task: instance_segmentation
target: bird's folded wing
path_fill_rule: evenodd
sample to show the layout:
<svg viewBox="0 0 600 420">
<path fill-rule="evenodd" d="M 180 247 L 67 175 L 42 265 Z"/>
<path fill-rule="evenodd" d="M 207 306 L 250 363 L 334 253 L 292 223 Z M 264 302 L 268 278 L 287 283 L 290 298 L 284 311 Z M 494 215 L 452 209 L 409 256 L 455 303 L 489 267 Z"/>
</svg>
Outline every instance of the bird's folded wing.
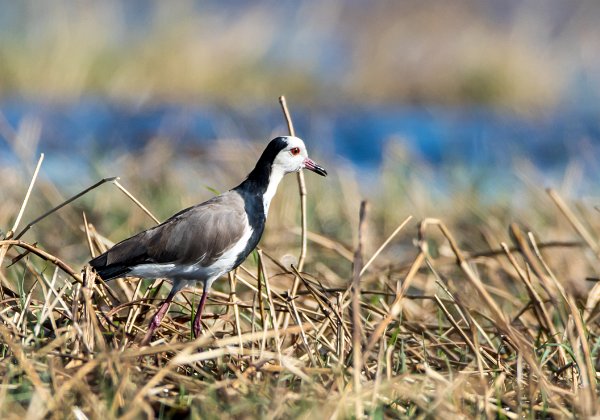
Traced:
<svg viewBox="0 0 600 420">
<path fill-rule="evenodd" d="M 142 232 L 117 244 L 107 252 L 90 261 L 91 265 L 98 270 L 103 278 L 102 271 L 110 278 L 125 274 L 136 265 L 152 263 L 165 264 L 171 263 L 184 264 L 194 264 L 198 263 L 202 266 L 208 266 L 215 262 L 221 255 L 236 244 L 242 237 L 247 227 L 247 218 L 244 208 L 244 201 L 235 191 L 230 191 L 198 205 L 185 209 L 159 225 Z"/>
</svg>

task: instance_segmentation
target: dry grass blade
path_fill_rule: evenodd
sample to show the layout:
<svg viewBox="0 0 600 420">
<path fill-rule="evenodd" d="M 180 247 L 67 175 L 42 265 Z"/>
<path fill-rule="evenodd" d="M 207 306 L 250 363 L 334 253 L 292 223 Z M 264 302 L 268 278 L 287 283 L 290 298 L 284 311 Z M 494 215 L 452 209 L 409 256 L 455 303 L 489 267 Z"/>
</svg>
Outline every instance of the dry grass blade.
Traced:
<svg viewBox="0 0 600 420">
<path fill-rule="evenodd" d="M 130 199 L 146 214 L 152 219 L 155 223 L 160 224 L 160 223 L 159 219 L 154 216 L 140 201 L 123 186 L 118 182 L 118 178 L 116 178 L 112 180 L 114 185 L 116 185 L 119 190 L 120 190 Z"/>
<path fill-rule="evenodd" d="M 460 334 L 476 357 L 480 374 L 483 379 L 483 368 L 482 366 L 483 362 L 481 358 L 481 354 L 478 349 L 473 343 L 460 326 L 459 326 L 454 318 L 436 294 L 435 296 L 435 300 L 439 307 L 458 333 Z M 486 370 L 490 367 L 486 365 Z"/>
<path fill-rule="evenodd" d="M 412 216 L 408 216 L 389 236 L 383 243 L 375 252 L 372 256 L 364 265 L 361 270 L 360 275 L 364 274 L 364 273 L 368 268 L 371 264 L 383 250 L 404 227 L 412 218 Z"/>
<path fill-rule="evenodd" d="M 418 233 L 419 231 L 419 240 L 423 250 L 424 254 L 427 254 L 426 244 L 424 240 L 425 229 L 430 225 L 437 226 L 448 241 L 451 247 L 452 251 L 456 257 L 457 263 L 466 275 L 471 284 L 476 288 L 480 295 L 484 298 L 486 305 L 490 308 L 496 319 L 500 321 L 506 326 L 507 322 L 504 314 L 485 288 L 480 280 L 475 274 L 464 257 L 455 240 L 443 222 L 437 219 L 429 218 L 420 222 Z"/>
<path fill-rule="evenodd" d="M 281 340 L 279 334 L 279 330 L 278 319 L 275 312 L 275 307 L 272 296 L 267 270 L 263 262 L 262 249 L 257 251 L 259 258 L 259 268 L 261 271 L 262 277 L 264 281 L 268 300 L 272 326 L 275 332 L 275 342 L 278 355 L 281 356 Z M 266 332 L 266 325 L 265 330 Z"/>
<path fill-rule="evenodd" d="M 325 248 L 330 249 L 337 253 L 348 261 L 353 262 L 353 252 L 345 247 L 344 245 L 338 242 L 319 234 L 308 231 L 307 234 L 307 239 Z M 301 229 L 293 228 L 292 230 L 295 234 L 302 235 Z"/>
<path fill-rule="evenodd" d="M 297 174 L 297 179 L 300 199 L 301 221 L 301 251 L 298 260 L 298 270 L 302 271 L 306 257 L 307 247 L 307 215 L 306 206 L 307 194 L 303 171 L 301 169 Z M 280 96 L 279 101 L 287 124 L 290 137 L 291 136 L 296 136 L 292 119 L 287 106 L 287 102 L 285 96 Z M 294 297 L 301 281 L 296 277 L 294 280 L 291 291 L 291 297 Z M 287 328 L 290 316 L 289 312 L 283 315 L 280 319 L 283 326 Z"/>
<path fill-rule="evenodd" d="M 88 223 L 87 218 L 85 212 L 83 212 L 82 215 L 84 223 L 84 229 L 89 250 L 90 254 L 90 255 L 93 259 L 96 255 L 94 248 L 90 231 L 90 226 Z"/>
<path fill-rule="evenodd" d="M 501 245 L 505 251 L 506 255 L 518 274 L 519 279 L 523 282 L 530 297 L 534 305 L 536 316 L 539 316 L 539 325 L 543 327 L 548 333 L 548 339 L 555 342 L 558 346 L 558 350 L 560 355 L 560 365 L 564 366 L 566 362 L 566 356 L 563 348 L 560 344 L 560 337 L 551 319 L 548 311 L 543 301 L 517 262 L 506 244 L 502 243 Z"/>
<path fill-rule="evenodd" d="M 82 282 L 81 276 L 74 270 L 68 265 L 58 258 L 53 255 L 30 244 L 19 240 L 0 240 L 0 246 L 17 246 L 22 248 L 58 266 L 62 270 L 68 274 L 75 280 L 80 283 Z"/>
<path fill-rule="evenodd" d="M 297 174 L 297 178 L 301 207 L 301 228 L 302 232 L 301 237 L 301 250 L 298 262 L 298 268 L 301 272 L 303 268 L 307 250 L 307 225 L 306 202 L 306 198 L 307 194 L 303 171 L 301 169 Z M 291 115 L 290 115 L 285 96 L 280 96 L 279 101 L 288 127 L 289 135 L 292 136 L 296 136 Z"/>
<path fill-rule="evenodd" d="M 240 341 L 238 343 L 240 348 L 243 347 L 241 339 L 242 330 L 242 326 L 240 316 L 240 311 L 238 303 L 238 298 L 236 292 L 236 284 L 237 284 L 235 272 L 237 271 L 237 269 L 232 272 L 228 274 L 230 289 L 230 301 L 233 305 L 233 309 L 234 313 L 235 321 L 233 325 L 234 329 L 234 333 L 238 335 Z"/>
<path fill-rule="evenodd" d="M 554 189 L 547 189 L 548 194 L 552 200 L 574 229 L 594 252 L 600 258 L 600 248 L 597 242 L 576 216 L 570 209 Z"/>
<path fill-rule="evenodd" d="M 28 202 L 44 158 L 44 154 L 42 153 L 39 159 L 33 174 L 30 182 L 25 196 L 23 200 L 18 214 L 14 222 L 12 229 L 6 234 L 5 238 L 10 239 L 13 237 L 22 217 Z M 0 267 L 3 262 L 9 247 L 9 245 L 0 246 Z M 16 239 L 19 239 L 18 235 Z"/>
<path fill-rule="evenodd" d="M 33 222 L 28 223 L 19 234 L 15 236 L 15 239 L 19 239 L 34 225 L 58 210 L 84 195 L 94 189 L 107 182 L 114 181 L 118 179 L 118 177 L 112 177 L 110 178 L 105 178 L 101 180 L 61 203 L 32 221 Z"/>
<path fill-rule="evenodd" d="M 515 243 L 517 248 L 523 256 L 535 274 L 541 281 L 541 285 L 549 296 L 553 296 L 552 290 L 555 290 L 551 286 L 547 276 L 544 272 L 541 265 L 531 249 L 531 248 L 525 237 L 517 224 L 513 223 L 509 228 L 511 236 Z"/>
<path fill-rule="evenodd" d="M 361 393 L 361 375 L 363 362 L 362 359 L 362 330 L 360 309 L 361 291 L 360 277 L 363 263 L 363 239 L 365 235 L 365 228 L 367 208 L 367 202 L 362 200 L 360 208 L 358 234 L 358 242 L 354 257 L 353 270 L 352 295 L 352 331 L 353 353 L 353 375 L 354 393 L 357 395 Z M 361 398 L 355 398 L 355 415 L 358 420 L 364 416 L 364 412 Z"/>
<path fill-rule="evenodd" d="M 44 159 L 44 155 L 42 152 L 39 159 L 35 169 L 30 183 L 23 202 L 16 219 L 11 230 L 7 236 L 9 239 L 12 235 L 11 232 L 14 233 L 17 229 L 26 207 L 28 202 L 40 169 L 42 163 Z M 1 264 L 1 258 L 0 261 Z"/>
<path fill-rule="evenodd" d="M 369 338 L 366 348 L 365 353 L 367 353 L 372 350 L 374 346 L 383 335 L 390 322 L 394 319 L 401 313 L 402 306 L 402 298 L 404 297 L 407 290 L 410 286 L 417 272 L 423 263 L 425 258 L 422 252 L 417 255 L 417 256 L 412 265 L 402 284 L 402 287 L 398 290 L 394 300 L 387 314 L 377 326 Z"/>
</svg>

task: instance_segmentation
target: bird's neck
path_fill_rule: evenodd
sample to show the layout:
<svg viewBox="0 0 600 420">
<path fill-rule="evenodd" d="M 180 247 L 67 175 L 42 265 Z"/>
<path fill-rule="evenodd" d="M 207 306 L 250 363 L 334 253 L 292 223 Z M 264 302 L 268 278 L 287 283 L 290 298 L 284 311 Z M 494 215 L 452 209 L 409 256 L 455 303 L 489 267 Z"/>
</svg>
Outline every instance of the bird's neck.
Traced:
<svg viewBox="0 0 600 420">
<path fill-rule="evenodd" d="M 240 184 L 236 189 L 244 191 L 257 199 L 261 199 L 265 218 L 267 215 L 271 201 L 275 194 L 279 184 L 285 174 L 280 168 L 274 167 L 269 163 L 259 161 L 253 171 L 248 175 L 247 179 Z"/>
<path fill-rule="evenodd" d="M 282 169 L 273 169 L 270 173 L 269 181 L 265 192 L 263 195 L 263 203 L 265 216 L 267 216 L 270 204 L 270 203 L 276 192 L 279 184 L 285 174 Z"/>
</svg>

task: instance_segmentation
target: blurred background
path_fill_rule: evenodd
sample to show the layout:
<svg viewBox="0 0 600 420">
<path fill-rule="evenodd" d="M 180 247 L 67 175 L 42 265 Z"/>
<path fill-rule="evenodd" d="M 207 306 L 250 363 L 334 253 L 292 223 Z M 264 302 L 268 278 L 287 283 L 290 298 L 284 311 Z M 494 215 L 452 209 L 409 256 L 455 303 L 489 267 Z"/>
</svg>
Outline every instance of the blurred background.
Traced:
<svg viewBox="0 0 600 420">
<path fill-rule="evenodd" d="M 318 1 L 68 1 L 0 0 L 0 195 L 5 207 L 0 224 L 5 232 L 18 209 L 40 151 L 46 155 L 40 176 L 48 186 L 27 212 L 29 219 L 100 178 L 116 176 L 163 219 L 183 206 L 196 203 L 230 187 L 248 172 L 269 137 L 288 133 L 277 99 L 286 94 L 298 135 L 305 139 L 312 156 L 333 174 L 325 181 L 308 175 L 313 228 L 351 244 L 355 225 L 339 218 L 340 213 L 355 223 L 361 197 L 375 201 L 375 212 L 389 214 L 378 219 L 380 232 L 388 231 L 408 214 L 482 220 L 490 211 L 499 216 L 498 227 L 542 197 L 544 187 L 553 187 L 570 197 L 596 203 L 600 125 L 598 115 L 600 92 L 600 3 L 594 0 L 490 0 Z M 136 211 L 118 191 L 104 186 L 82 201 L 90 219 L 104 227 L 117 240 L 151 221 L 127 216 Z M 282 189 L 273 230 L 297 225 L 295 180 L 290 178 Z M 340 198 L 329 205 L 313 198 L 319 194 Z"/>
</svg>

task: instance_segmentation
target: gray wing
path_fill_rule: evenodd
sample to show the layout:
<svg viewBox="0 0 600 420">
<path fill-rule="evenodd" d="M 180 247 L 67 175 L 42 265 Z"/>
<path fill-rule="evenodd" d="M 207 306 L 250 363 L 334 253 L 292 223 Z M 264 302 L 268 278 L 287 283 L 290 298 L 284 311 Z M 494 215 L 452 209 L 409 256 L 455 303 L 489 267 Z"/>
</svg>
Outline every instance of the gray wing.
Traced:
<svg viewBox="0 0 600 420">
<path fill-rule="evenodd" d="M 248 220 L 244 209 L 244 201 L 237 192 L 230 191 L 205 202 L 181 211 L 159 225 L 142 232 L 117 244 L 105 253 L 93 259 L 90 263 L 102 278 L 106 280 L 124 275 L 137 265 L 151 263 L 173 263 L 188 264 L 199 263 L 203 266 L 208 266 L 215 262 L 221 255 L 237 243 L 243 235 Z"/>
</svg>

